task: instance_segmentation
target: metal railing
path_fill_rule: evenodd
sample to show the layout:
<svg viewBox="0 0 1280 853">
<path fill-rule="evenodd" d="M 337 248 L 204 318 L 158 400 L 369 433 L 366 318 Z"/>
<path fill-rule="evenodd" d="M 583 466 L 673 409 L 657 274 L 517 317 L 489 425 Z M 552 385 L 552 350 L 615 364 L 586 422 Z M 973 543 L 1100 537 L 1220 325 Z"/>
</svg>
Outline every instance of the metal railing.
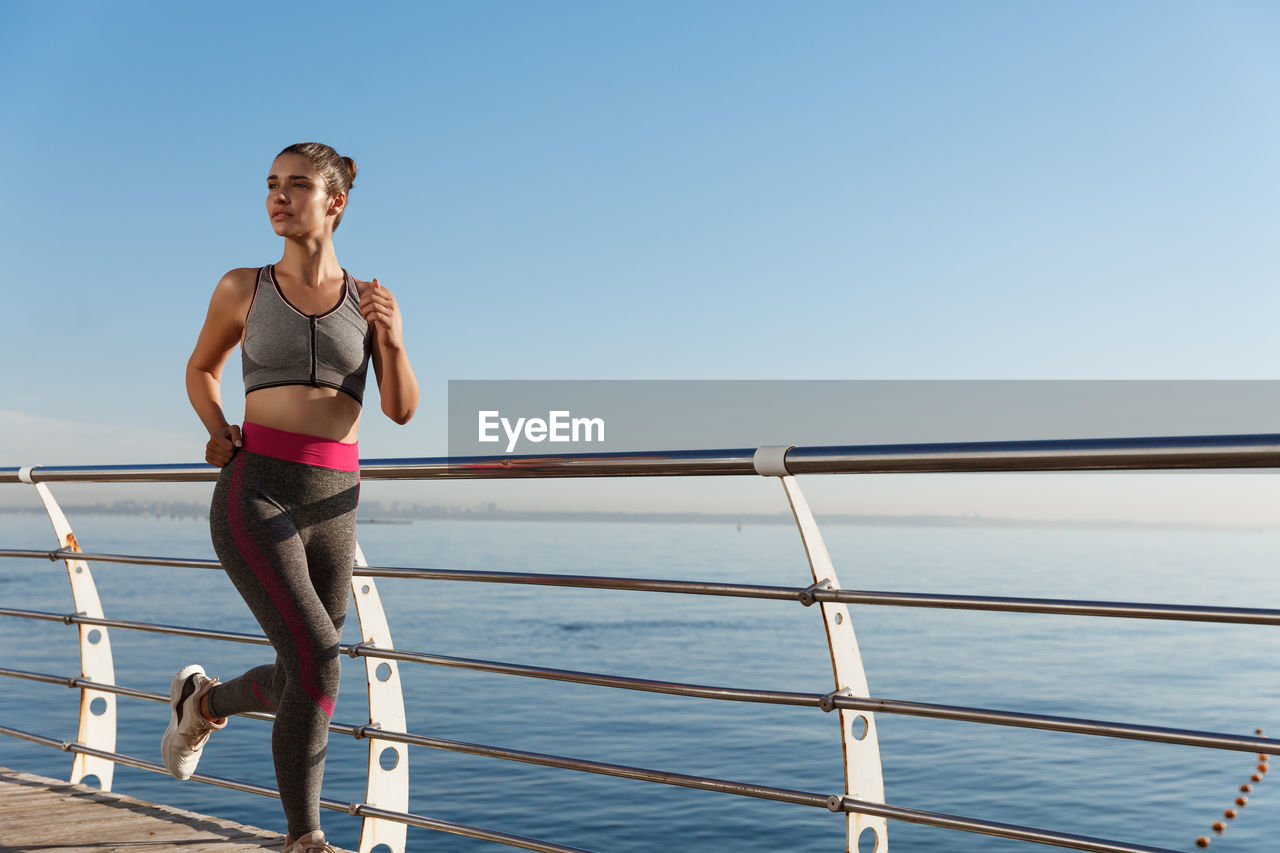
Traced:
<svg viewBox="0 0 1280 853">
<path fill-rule="evenodd" d="M 846 816 L 847 851 L 862 850 L 858 839 L 871 835 L 875 853 L 888 853 L 887 821 L 893 820 L 1098 853 L 1173 853 L 1160 848 L 885 804 L 875 714 L 892 714 L 1265 754 L 1276 753 L 1280 739 L 909 701 L 871 696 L 847 605 L 951 609 L 1280 626 L 1280 611 L 1270 609 L 870 591 L 842 588 L 795 474 L 1280 468 L 1280 435 L 1225 436 L 752 449 L 436 459 L 363 460 L 360 477 L 367 480 L 414 480 L 486 478 L 757 475 L 777 478 L 783 486 L 808 556 L 813 584 L 795 587 L 516 572 L 370 567 L 359 552 L 352 582 L 362 642 L 341 646 L 341 652 L 365 661 L 369 687 L 368 723 L 331 723 L 330 731 L 370 742 L 365 802 L 323 801 L 322 806 L 363 818 L 360 852 L 382 845 L 402 853 L 409 825 L 540 851 L 570 851 L 578 848 L 408 813 L 408 745 L 821 808 Z M 833 691 L 804 693 L 662 681 L 394 649 L 374 578 L 637 591 L 787 601 L 819 606 L 836 680 Z M 810 792 L 444 739 L 406 731 L 397 663 L 408 663 L 725 701 L 813 707 L 839 715 L 846 789 L 838 793 Z M 0 677 L 63 685 L 81 692 L 80 728 L 74 742 L 0 725 L 0 733 L 73 753 L 72 783 L 93 775 L 108 790 L 115 762 L 163 774 L 162 766 L 115 752 L 116 696 L 167 703 L 168 696 L 115 684 L 108 631 L 114 629 L 265 645 L 264 636 L 105 617 L 87 561 L 218 570 L 216 560 L 84 552 L 46 484 L 57 482 L 209 482 L 218 474 L 206 465 L 117 465 L 0 468 L 0 482 L 34 485 L 53 524 L 60 546 L 51 550 L 0 550 L 0 558 L 65 561 L 76 608 L 69 614 L 1 607 L 0 617 L 52 621 L 78 626 L 82 668 L 79 678 L 0 667 Z M 199 774 L 197 781 L 268 796 L 279 794 L 264 786 Z"/>
</svg>

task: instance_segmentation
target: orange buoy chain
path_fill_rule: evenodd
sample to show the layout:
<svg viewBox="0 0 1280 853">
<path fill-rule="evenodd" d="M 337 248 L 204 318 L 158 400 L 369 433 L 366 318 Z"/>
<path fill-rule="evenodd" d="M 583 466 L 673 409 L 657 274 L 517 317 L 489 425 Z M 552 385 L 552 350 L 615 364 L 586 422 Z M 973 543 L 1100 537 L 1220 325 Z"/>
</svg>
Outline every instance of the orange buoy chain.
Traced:
<svg viewBox="0 0 1280 853">
<path fill-rule="evenodd" d="M 1235 798 L 1234 807 L 1225 809 L 1222 816 L 1229 821 L 1234 819 L 1240 814 L 1238 810 L 1243 808 L 1247 805 L 1248 799 L 1247 795 L 1253 791 L 1254 785 L 1261 782 L 1269 769 L 1269 755 L 1259 753 L 1257 757 L 1258 763 L 1255 771 L 1250 777 L 1250 781 L 1240 785 L 1240 795 Z M 1211 828 L 1216 835 L 1221 836 L 1227 828 L 1227 823 L 1220 820 L 1213 823 Z M 1211 840 L 1209 836 L 1201 836 L 1196 839 L 1196 845 L 1201 848 L 1207 848 L 1210 844 Z M 1255 730 L 1255 734 L 1261 736 L 1265 732 L 1260 728 Z"/>
</svg>

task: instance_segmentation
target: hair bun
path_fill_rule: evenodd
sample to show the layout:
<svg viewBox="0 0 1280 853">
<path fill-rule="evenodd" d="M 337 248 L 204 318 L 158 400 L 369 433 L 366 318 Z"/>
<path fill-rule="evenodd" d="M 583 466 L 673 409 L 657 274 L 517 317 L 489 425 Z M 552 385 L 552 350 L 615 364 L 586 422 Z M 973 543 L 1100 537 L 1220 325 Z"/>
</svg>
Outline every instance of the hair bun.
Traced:
<svg viewBox="0 0 1280 853">
<path fill-rule="evenodd" d="M 345 165 L 349 175 L 351 185 L 354 185 L 357 172 L 357 166 L 355 162 L 351 157 L 343 156 L 341 159 Z"/>
</svg>

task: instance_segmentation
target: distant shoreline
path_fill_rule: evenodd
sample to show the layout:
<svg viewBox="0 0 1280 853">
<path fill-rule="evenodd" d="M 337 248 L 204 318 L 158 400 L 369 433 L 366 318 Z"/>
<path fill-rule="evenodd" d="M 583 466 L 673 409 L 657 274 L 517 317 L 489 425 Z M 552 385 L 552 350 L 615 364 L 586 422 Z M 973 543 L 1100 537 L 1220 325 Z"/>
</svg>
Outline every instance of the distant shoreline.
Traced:
<svg viewBox="0 0 1280 853">
<path fill-rule="evenodd" d="M 621 523 L 700 524 L 747 526 L 795 524 L 789 513 L 736 513 L 537 510 L 504 509 L 492 504 L 470 507 L 371 502 L 361 503 L 359 524 L 408 524 L 420 521 L 511 521 Z M 1205 530 L 1266 531 L 1280 529 L 1280 525 L 1199 523 L 1095 519 L 1032 519 L 971 515 L 961 516 L 924 514 L 898 515 L 815 513 L 820 524 L 891 527 L 1112 529 Z M 73 518 L 80 515 L 103 515 L 178 519 L 208 517 L 207 505 L 191 502 L 122 501 L 110 503 L 65 506 L 64 511 Z M 0 506 L 0 514 L 16 515 L 25 514 L 44 515 L 44 509 L 38 505 L 29 507 Z"/>
</svg>

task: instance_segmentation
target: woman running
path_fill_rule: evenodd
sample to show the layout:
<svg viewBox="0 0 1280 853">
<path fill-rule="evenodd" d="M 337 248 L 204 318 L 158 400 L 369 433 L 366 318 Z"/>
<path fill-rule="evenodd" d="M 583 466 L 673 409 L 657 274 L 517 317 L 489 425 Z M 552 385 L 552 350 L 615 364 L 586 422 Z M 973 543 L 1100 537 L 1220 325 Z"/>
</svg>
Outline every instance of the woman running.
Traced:
<svg viewBox="0 0 1280 853">
<path fill-rule="evenodd" d="M 378 283 L 354 280 L 337 262 L 332 237 L 343 216 L 356 173 L 355 163 L 326 145 L 310 142 L 288 146 L 274 160 L 267 181 L 266 209 L 274 232 L 284 238 L 283 258 L 272 266 L 231 270 L 219 281 L 186 371 L 186 388 L 194 409 L 209 433 L 205 460 L 221 468 L 210 511 L 212 539 L 220 562 L 274 647 L 276 660 L 222 684 L 194 663 L 178 671 L 171 684 L 172 718 L 161 743 L 165 766 L 179 780 L 191 777 L 210 733 L 225 726 L 228 716 L 246 712 L 275 712 L 271 749 L 288 830 L 284 853 L 332 852 L 321 829 L 319 803 L 328 731 L 340 680 L 339 645 L 353 570 L 359 470 L 356 442 L 368 363 L 372 360 L 383 413 L 401 425 L 411 420 L 420 394 L 403 342 L 401 315 L 393 295 Z M 246 397 L 244 427 L 228 423 L 221 404 L 220 381 L 223 367 L 238 343 L 241 347 Z"/>
</svg>

